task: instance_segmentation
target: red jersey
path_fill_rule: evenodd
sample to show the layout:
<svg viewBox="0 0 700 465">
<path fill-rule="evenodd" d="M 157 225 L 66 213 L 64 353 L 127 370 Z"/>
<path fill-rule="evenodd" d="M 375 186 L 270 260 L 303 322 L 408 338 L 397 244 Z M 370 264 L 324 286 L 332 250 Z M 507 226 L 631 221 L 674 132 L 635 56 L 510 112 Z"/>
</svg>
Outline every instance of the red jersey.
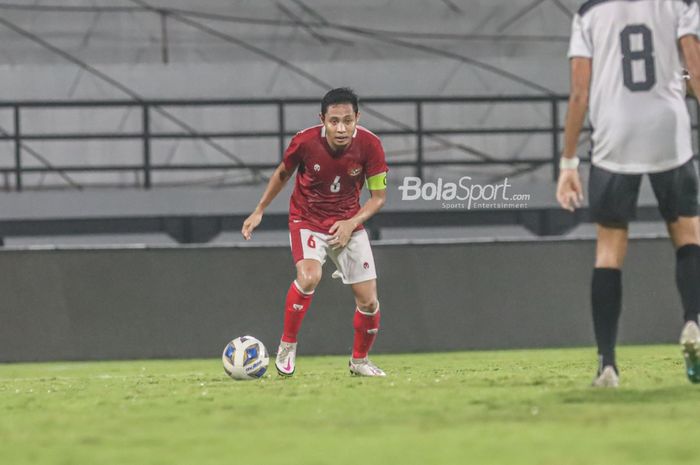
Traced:
<svg viewBox="0 0 700 465">
<path fill-rule="evenodd" d="M 350 145 L 342 152 L 334 153 L 327 142 L 324 125 L 319 125 L 301 131 L 294 136 L 282 159 L 286 169 L 291 172 L 298 167 L 294 189 L 290 201 L 289 220 L 290 226 L 301 227 L 326 234 L 332 225 L 337 221 L 351 219 L 360 209 L 360 195 L 365 179 L 387 171 L 385 156 L 379 137 L 361 126 L 357 126 Z"/>
</svg>

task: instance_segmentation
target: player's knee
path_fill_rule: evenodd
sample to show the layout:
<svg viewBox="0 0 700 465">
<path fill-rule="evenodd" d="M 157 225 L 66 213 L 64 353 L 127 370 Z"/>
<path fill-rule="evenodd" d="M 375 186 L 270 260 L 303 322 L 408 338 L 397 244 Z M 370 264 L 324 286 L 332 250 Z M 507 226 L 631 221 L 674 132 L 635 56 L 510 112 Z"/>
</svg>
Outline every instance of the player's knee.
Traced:
<svg viewBox="0 0 700 465">
<path fill-rule="evenodd" d="M 302 291 L 307 292 L 312 292 L 318 285 L 321 279 L 321 271 L 314 269 L 301 269 L 297 274 L 297 284 L 301 287 Z"/>
<path fill-rule="evenodd" d="M 356 298 L 356 304 L 360 311 L 367 313 L 372 313 L 376 312 L 379 307 L 379 303 L 375 296 L 370 298 Z"/>
<path fill-rule="evenodd" d="M 627 249 L 627 228 L 615 227 L 599 225 L 596 249 L 596 262 L 595 266 L 598 268 L 613 268 L 618 269 L 622 267 L 625 257 Z"/>
<path fill-rule="evenodd" d="M 668 230 L 676 249 L 680 248 L 686 245 L 695 244 L 700 244 L 700 226 L 697 217 L 679 217 L 676 221 L 668 223 Z"/>
<path fill-rule="evenodd" d="M 596 259 L 595 268 L 611 268 L 618 269 L 622 268 L 624 260 L 624 255 L 613 251 L 606 251 L 602 252 L 598 252 L 596 255 Z"/>
<path fill-rule="evenodd" d="M 680 249 L 682 247 L 689 245 L 700 245 L 700 242 L 698 238 L 695 234 L 687 234 L 683 235 L 679 235 L 672 237 L 673 242 L 676 249 Z"/>
</svg>

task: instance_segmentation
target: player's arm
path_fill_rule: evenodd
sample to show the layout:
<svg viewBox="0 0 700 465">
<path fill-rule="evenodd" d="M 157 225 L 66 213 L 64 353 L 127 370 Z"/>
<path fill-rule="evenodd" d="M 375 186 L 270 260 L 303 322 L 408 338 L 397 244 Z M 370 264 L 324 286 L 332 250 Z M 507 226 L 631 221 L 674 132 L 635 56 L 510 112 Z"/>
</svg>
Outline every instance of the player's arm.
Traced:
<svg viewBox="0 0 700 465">
<path fill-rule="evenodd" d="M 351 225 L 354 226 L 353 230 L 362 224 L 363 224 L 378 212 L 384 205 L 386 201 L 386 189 L 382 190 L 370 190 L 370 198 L 365 203 L 355 216 L 351 218 Z"/>
<path fill-rule="evenodd" d="M 244 222 L 241 232 L 245 240 L 250 240 L 253 231 L 261 222 L 264 211 L 284 187 L 293 173 L 286 167 L 283 161 L 276 169 L 269 181 L 267 186 L 258 204 L 253 212 Z"/>
<path fill-rule="evenodd" d="M 693 91 L 689 93 L 700 100 L 700 42 L 697 36 L 693 34 L 683 36 L 679 39 L 680 47 L 684 58 L 686 69 L 688 72 L 688 79 L 689 89 Z"/>
<path fill-rule="evenodd" d="M 571 57 L 571 86 L 564 132 L 564 149 L 562 155 L 562 161 L 556 195 L 558 201 L 563 208 L 571 211 L 580 206 L 583 199 L 583 192 L 575 160 L 578 142 L 585 119 L 589 101 L 589 93 L 591 77 L 592 59 L 584 57 Z"/>
<path fill-rule="evenodd" d="M 329 232 L 332 236 L 328 243 L 334 248 L 344 247 L 349 240 L 352 233 L 359 225 L 363 224 L 380 210 L 384 205 L 386 201 L 386 172 L 369 177 L 367 182 L 370 193 L 370 197 L 353 217 L 347 220 L 337 222 L 330 228 Z"/>
</svg>

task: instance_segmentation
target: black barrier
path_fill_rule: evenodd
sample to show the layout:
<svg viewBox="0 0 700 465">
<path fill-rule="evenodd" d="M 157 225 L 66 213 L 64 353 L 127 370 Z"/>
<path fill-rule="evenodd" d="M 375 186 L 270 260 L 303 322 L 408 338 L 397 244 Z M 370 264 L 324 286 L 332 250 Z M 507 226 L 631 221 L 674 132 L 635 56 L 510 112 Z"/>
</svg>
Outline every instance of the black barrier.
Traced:
<svg viewBox="0 0 700 465">
<path fill-rule="evenodd" d="M 0 362 L 28 361 L 114 359 L 218 357 L 228 339 L 249 333 L 260 338 L 274 352 L 282 326 L 284 296 L 294 275 L 290 253 L 286 247 L 186 247 L 151 249 L 4 250 L 0 254 Z M 379 295 L 382 311 L 382 329 L 374 349 L 381 353 L 484 349 L 579 346 L 593 345 L 588 296 L 594 249 L 592 240 L 408 245 L 376 245 L 374 249 L 379 274 Z M 620 336 L 622 343 L 663 343 L 675 341 L 682 323 L 680 304 L 675 289 L 673 252 L 667 239 L 632 240 L 624 275 L 624 306 Z M 328 263 L 300 335 L 299 355 L 349 353 L 352 342 L 353 300 L 349 288 L 330 278 L 332 263 Z"/>
</svg>

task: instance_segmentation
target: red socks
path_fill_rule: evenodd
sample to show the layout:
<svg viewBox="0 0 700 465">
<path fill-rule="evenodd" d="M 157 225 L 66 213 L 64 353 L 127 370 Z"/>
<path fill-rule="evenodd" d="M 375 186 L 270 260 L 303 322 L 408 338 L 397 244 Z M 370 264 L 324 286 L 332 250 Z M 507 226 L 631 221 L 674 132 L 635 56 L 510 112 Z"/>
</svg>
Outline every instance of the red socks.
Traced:
<svg viewBox="0 0 700 465">
<path fill-rule="evenodd" d="M 296 343 L 298 334 L 305 315 L 311 303 L 313 296 L 313 292 L 308 294 L 304 293 L 294 280 L 290 286 L 286 298 L 283 334 L 281 340 L 288 343 Z M 353 352 L 352 357 L 358 359 L 365 358 L 372 346 L 375 340 L 379 329 L 380 317 L 379 307 L 374 313 L 370 314 L 362 312 L 356 308 L 353 321 L 354 333 Z"/>
<path fill-rule="evenodd" d="M 289 289 L 287 294 L 285 306 L 284 327 L 282 339 L 283 342 L 293 343 L 297 343 L 297 335 L 300 329 L 304 317 L 308 309 L 313 297 L 313 291 L 308 294 L 304 293 L 294 280 Z"/>
<path fill-rule="evenodd" d="M 353 321 L 355 331 L 352 357 L 356 359 L 365 358 L 372 346 L 379 330 L 380 317 L 379 306 L 375 312 L 371 314 L 362 312 L 356 308 Z"/>
</svg>

